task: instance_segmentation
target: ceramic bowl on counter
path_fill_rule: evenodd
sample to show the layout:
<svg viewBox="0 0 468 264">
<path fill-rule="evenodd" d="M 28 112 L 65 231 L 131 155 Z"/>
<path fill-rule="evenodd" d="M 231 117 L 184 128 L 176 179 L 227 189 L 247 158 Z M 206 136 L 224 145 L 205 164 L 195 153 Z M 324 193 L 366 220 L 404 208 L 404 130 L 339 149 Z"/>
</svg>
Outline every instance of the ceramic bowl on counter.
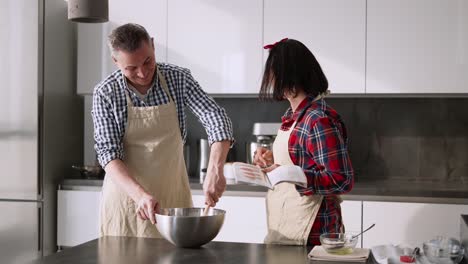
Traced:
<svg viewBox="0 0 468 264">
<path fill-rule="evenodd" d="M 159 214 L 156 214 L 156 226 L 161 235 L 167 240 L 178 247 L 186 247 L 190 248 L 195 247 L 199 247 L 209 242 L 215 238 L 219 232 L 223 224 L 226 211 L 218 209 L 210 208 L 206 215 L 203 215 L 204 208 L 165 208 L 160 210 Z"/>
<path fill-rule="evenodd" d="M 326 233 L 321 235 L 320 236 L 320 241 L 322 246 L 326 252 L 331 254 L 342 255 L 351 254 L 356 246 L 359 239 L 359 237 L 355 237 L 356 233 Z"/>
</svg>

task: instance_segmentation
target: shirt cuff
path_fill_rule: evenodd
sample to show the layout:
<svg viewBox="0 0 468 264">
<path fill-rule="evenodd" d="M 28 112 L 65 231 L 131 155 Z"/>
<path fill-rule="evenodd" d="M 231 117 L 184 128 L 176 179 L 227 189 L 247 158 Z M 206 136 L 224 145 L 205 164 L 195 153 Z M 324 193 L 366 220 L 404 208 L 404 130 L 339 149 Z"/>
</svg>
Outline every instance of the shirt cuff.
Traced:
<svg viewBox="0 0 468 264">
<path fill-rule="evenodd" d="M 232 148 L 235 142 L 235 140 L 232 135 L 230 135 L 222 133 L 218 133 L 214 135 L 210 135 L 208 136 L 208 140 L 210 147 L 213 143 L 217 142 L 226 141 L 230 141 L 230 148 Z"/>
<path fill-rule="evenodd" d="M 111 161 L 117 159 L 123 160 L 123 153 L 119 152 L 107 152 L 109 153 L 104 153 L 100 155 L 98 155 L 98 161 L 102 168 L 106 168 L 104 167 Z"/>
</svg>

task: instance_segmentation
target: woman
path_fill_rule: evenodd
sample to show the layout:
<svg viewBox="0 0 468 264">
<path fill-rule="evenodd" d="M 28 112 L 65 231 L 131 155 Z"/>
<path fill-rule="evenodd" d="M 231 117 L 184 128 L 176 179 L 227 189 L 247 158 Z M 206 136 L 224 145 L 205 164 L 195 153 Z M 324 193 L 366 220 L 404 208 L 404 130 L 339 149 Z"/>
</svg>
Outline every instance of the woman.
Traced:
<svg viewBox="0 0 468 264">
<path fill-rule="evenodd" d="M 347 148 L 347 135 L 345 126 L 341 118 L 336 111 L 326 104 L 323 98 L 328 91 L 328 81 L 315 57 L 307 47 L 299 41 L 291 39 L 284 39 L 274 44 L 264 47 L 270 50 L 266 64 L 260 91 L 260 98 L 265 99 L 272 98 L 277 101 L 288 100 L 291 104 L 282 119 L 282 125 L 275 140 L 272 151 L 262 148 L 257 149 L 254 159 L 254 163 L 264 168 L 268 172 L 282 165 L 296 165 L 302 168 L 307 179 L 307 189 L 288 183 L 281 183 L 275 186 L 274 190 L 269 191 L 267 197 L 268 233 L 265 242 L 269 243 L 303 245 L 320 245 L 319 235 L 323 233 L 343 232 L 344 228 L 342 220 L 339 195 L 351 191 L 354 181 L 353 171 Z"/>
</svg>

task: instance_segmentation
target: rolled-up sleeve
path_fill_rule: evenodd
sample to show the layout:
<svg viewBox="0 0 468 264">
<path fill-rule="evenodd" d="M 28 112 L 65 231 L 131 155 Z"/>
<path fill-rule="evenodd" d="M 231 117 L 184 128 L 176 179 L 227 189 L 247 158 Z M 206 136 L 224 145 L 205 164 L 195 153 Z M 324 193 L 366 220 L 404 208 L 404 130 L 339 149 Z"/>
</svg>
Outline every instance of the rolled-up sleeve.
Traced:
<svg viewBox="0 0 468 264">
<path fill-rule="evenodd" d="M 232 144 L 234 141 L 232 123 L 225 111 L 225 109 L 216 104 L 216 102 L 203 91 L 198 83 L 189 72 L 188 73 L 185 79 L 185 86 L 187 90 L 185 97 L 186 104 L 189 108 L 200 121 L 205 129 L 208 136 L 208 140 L 210 145 L 215 142 L 229 140 Z"/>
<path fill-rule="evenodd" d="M 307 178 L 308 186 L 307 188 L 296 187 L 300 194 L 307 195 L 317 194 L 322 195 L 335 195 L 348 192 L 352 189 L 354 182 L 354 173 L 348 153 L 346 140 L 342 136 L 338 127 L 331 122 L 329 118 L 320 118 L 313 125 L 307 138 L 307 149 L 309 153 L 313 158 L 308 164 L 307 168 L 304 171 Z"/>
<path fill-rule="evenodd" d="M 111 102 L 111 98 L 105 95 L 99 90 L 95 90 L 93 96 L 92 115 L 94 127 L 94 131 L 95 149 L 99 163 L 103 168 L 111 161 L 115 159 L 123 159 L 123 153 L 122 132 L 119 130 L 117 122 L 113 112 L 113 107 Z"/>
</svg>

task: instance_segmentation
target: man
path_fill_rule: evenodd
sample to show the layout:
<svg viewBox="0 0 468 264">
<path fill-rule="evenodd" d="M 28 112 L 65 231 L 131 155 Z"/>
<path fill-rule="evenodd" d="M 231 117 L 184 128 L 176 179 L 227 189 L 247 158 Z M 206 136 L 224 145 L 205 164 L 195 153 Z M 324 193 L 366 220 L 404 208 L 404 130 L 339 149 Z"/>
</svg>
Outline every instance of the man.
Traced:
<svg viewBox="0 0 468 264">
<path fill-rule="evenodd" d="M 115 29 L 110 35 L 108 40 L 114 62 L 119 69 L 110 75 L 94 89 L 92 114 L 94 125 L 95 147 L 99 161 L 106 171 L 101 208 L 100 231 L 101 235 L 112 235 L 150 237 L 160 237 L 154 225 L 156 212 L 162 207 L 192 207 L 192 201 L 183 154 L 183 142 L 186 137 L 185 114 L 184 109 L 187 105 L 198 118 L 206 129 L 211 146 L 211 153 L 205 182 L 203 187 L 207 205 L 214 206 L 224 191 L 226 183 L 223 173 L 223 168 L 230 146 L 233 141 L 231 122 L 223 110 L 203 91 L 187 69 L 168 64 L 156 63 L 153 40 L 142 26 L 135 24 L 125 24 Z"/>
</svg>

